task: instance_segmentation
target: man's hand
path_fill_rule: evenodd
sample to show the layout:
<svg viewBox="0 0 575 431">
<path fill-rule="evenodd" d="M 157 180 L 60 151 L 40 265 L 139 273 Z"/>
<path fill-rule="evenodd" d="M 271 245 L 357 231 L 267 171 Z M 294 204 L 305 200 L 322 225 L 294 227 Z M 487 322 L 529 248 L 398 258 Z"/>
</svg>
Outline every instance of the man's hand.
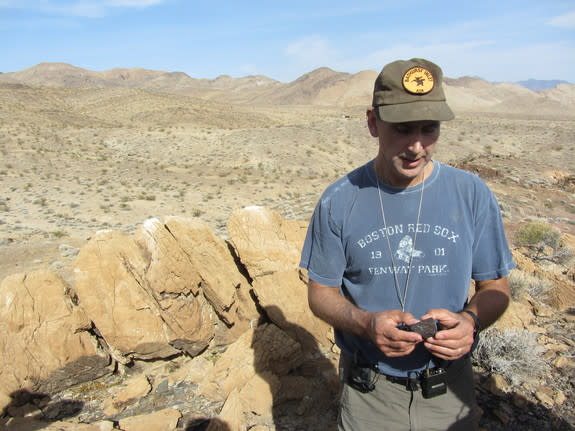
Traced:
<svg viewBox="0 0 575 431">
<path fill-rule="evenodd" d="M 391 357 L 398 357 L 408 355 L 414 350 L 417 343 L 424 340 L 417 332 L 408 332 L 398 329 L 397 325 L 401 323 L 409 324 L 413 324 L 418 321 L 412 314 L 403 312 L 399 310 L 390 310 L 392 311 L 376 312 L 371 313 L 368 333 L 369 337 L 386 356 Z"/>
<path fill-rule="evenodd" d="M 410 313 L 406 313 L 399 310 L 392 310 L 380 312 L 371 312 L 359 308 L 340 294 L 337 287 L 323 285 L 310 279 L 308 286 L 308 300 L 311 310 L 316 316 L 330 324 L 335 328 L 370 340 L 384 353 L 390 357 L 398 357 L 410 354 L 423 339 L 419 333 L 400 330 L 396 327 L 401 323 L 410 325 L 419 321 Z"/>
<path fill-rule="evenodd" d="M 447 360 L 455 360 L 465 355 L 471 350 L 474 340 L 474 323 L 471 317 L 465 314 L 451 312 L 445 309 L 433 309 L 421 318 L 423 319 L 431 317 L 439 321 L 441 329 L 434 336 L 425 340 L 424 345 L 429 351 L 437 357 Z"/>
</svg>

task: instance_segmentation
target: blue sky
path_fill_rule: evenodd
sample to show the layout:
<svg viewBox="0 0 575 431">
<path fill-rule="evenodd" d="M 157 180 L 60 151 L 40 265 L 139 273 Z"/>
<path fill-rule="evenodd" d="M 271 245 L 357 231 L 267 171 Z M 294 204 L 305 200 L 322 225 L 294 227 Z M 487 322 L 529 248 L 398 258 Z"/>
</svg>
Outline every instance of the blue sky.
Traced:
<svg viewBox="0 0 575 431">
<path fill-rule="evenodd" d="M 211 0 L 0 0 L 0 72 L 12 72 L 28 68 L 42 62 L 63 62 L 91 70 L 138 67 L 157 70 L 184 72 L 195 78 L 213 78 L 223 74 L 235 77 L 260 74 L 288 83 L 322 65 L 343 72 L 355 73 L 366 69 L 379 70 L 386 63 L 399 58 L 424 57 L 440 64 L 448 77 L 475 76 L 491 81 L 515 81 L 529 79 L 560 79 L 575 83 L 575 2 L 571 0 L 521 0 L 441 1 L 413 0 L 368 2 L 331 0 L 251 1 Z"/>
</svg>

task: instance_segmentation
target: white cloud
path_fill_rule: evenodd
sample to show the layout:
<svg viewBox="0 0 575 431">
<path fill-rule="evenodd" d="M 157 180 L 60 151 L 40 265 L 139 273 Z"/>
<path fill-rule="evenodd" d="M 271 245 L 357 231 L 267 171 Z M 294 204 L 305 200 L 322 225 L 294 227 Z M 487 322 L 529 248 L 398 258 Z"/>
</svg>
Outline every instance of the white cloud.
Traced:
<svg viewBox="0 0 575 431">
<path fill-rule="evenodd" d="M 90 18 L 97 18 L 102 17 L 106 15 L 106 10 L 103 5 L 96 2 L 77 2 L 72 4 L 56 7 L 52 7 L 46 8 L 46 12 L 59 14 L 64 15 L 69 15 Z"/>
<path fill-rule="evenodd" d="M 425 45 L 405 44 L 401 44 L 390 46 L 386 48 L 371 52 L 362 57 L 348 60 L 340 61 L 337 66 L 338 70 L 347 71 L 356 71 L 370 69 L 380 69 L 389 62 L 400 59 L 421 58 L 425 58 L 440 64 L 445 69 L 441 62 L 447 59 L 461 59 L 458 69 L 465 69 L 469 62 L 462 60 L 472 53 L 485 48 L 496 45 L 493 41 L 474 41 L 450 43 L 441 43 Z"/>
<path fill-rule="evenodd" d="M 140 8 L 152 6 L 160 4 L 166 0 L 109 0 L 104 3 L 113 7 L 135 7 Z"/>
<path fill-rule="evenodd" d="M 546 24 L 557 27 L 570 28 L 575 28 L 575 10 L 566 14 L 555 17 L 549 20 Z"/>
<path fill-rule="evenodd" d="M 22 0 L 0 0 L 0 8 L 11 8 L 32 11 L 54 15 L 75 16 L 94 18 L 107 15 L 108 10 L 112 8 L 144 8 L 154 6 L 164 2 L 167 0 L 69 0 L 65 1 L 45 0 L 38 1 Z"/>
<path fill-rule="evenodd" d="M 330 67 L 338 71 L 355 72 L 369 69 L 379 71 L 385 64 L 398 59 L 407 59 L 415 57 L 421 57 L 436 62 L 443 70 L 445 77 L 456 78 L 464 76 L 475 76 L 491 81 L 501 81 L 512 82 L 531 78 L 540 79 L 563 79 L 572 80 L 573 72 L 575 68 L 575 48 L 571 42 L 552 42 L 508 47 L 489 40 L 472 41 L 455 43 L 443 43 L 423 45 L 409 44 L 398 44 L 368 53 L 364 56 L 346 59 L 331 63 Z"/>
<path fill-rule="evenodd" d="M 327 64 L 331 64 L 338 54 L 337 50 L 330 46 L 328 41 L 318 36 L 309 36 L 293 42 L 288 45 L 285 52 L 291 58 L 301 65 L 306 67 L 310 70 Z"/>
</svg>

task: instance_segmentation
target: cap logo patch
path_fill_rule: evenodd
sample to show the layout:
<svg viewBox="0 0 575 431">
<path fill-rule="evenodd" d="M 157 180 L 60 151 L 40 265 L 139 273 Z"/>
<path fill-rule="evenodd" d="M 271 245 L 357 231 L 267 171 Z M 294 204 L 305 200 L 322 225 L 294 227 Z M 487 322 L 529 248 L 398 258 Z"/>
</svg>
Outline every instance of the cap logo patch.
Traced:
<svg viewBox="0 0 575 431">
<path fill-rule="evenodd" d="M 432 91 L 435 84 L 434 79 L 432 74 L 427 68 L 419 67 L 413 67 L 406 71 L 403 76 L 402 83 L 405 90 L 412 94 L 426 94 Z"/>
</svg>

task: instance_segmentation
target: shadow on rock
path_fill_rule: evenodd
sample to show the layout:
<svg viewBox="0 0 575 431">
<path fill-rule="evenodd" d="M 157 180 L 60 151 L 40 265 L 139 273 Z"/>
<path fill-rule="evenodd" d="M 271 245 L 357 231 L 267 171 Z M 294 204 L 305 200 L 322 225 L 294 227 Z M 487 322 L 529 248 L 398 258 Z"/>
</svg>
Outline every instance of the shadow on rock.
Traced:
<svg viewBox="0 0 575 431">
<path fill-rule="evenodd" d="M 231 431 L 231 430 L 227 423 L 217 418 L 198 418 L 193 420 L 185 427 L 184 431 Z"/>
<path fill-rule="evenodd" d="M 537 403 L 527 399 L 523 395 L 513 392 L 496 395 L 490 392 L 479 390 L 477 394 L 477 401 L 483 413 L 480 419 L 480 427 L 485 430 L 494 431 L 534 430 L 541 431 L 575 431 L 575 412 L 566 411 L 561 417 L 555 412 L 541 403 Z M 568 411 L 570 407 L 565 407 Z"/>
<path fill-rule="evenodd" d="M 286 320 L 285 315 L 279 307 L 273 305 L 265 307 L 264 311 L 268 318 L 301 346 L 301 351 L 293 354 L 301 357 L 296 360 L 286 359 L 285 363 L 289 364 L 293 367 L 285 370 L 280 363 L 269 363 L 269 358 L 275 356 L 270 350 L 276 347 L 257 339 L 260 332 L 256 331 L 252 342 L 255 358 L 254 365 L 257 374 L 270 385 L 273 422 L 276 431 L 293 431 L 316 430 L 331 431 L 337 428 L 337 404 L 338 381 L 336 368 L 321 350 L 314 337 L 304 328 Z"/>
<path fill-rule="evenodd" d="M 54 402 L 48 394 L 31 392 L 24 389 L 13 392 L 10 396 L 12 399 L 11 403 L 4 409 L 0 423 L 5 430 L 32 431 L 41 429 L 50 425 L 50 423 L 76 416 L 81 412 L 84 406 L 83 402 L 71 400 L 61 400 Z"/>
</svg>

